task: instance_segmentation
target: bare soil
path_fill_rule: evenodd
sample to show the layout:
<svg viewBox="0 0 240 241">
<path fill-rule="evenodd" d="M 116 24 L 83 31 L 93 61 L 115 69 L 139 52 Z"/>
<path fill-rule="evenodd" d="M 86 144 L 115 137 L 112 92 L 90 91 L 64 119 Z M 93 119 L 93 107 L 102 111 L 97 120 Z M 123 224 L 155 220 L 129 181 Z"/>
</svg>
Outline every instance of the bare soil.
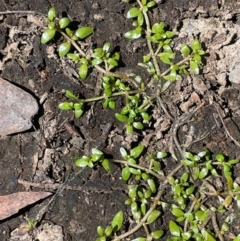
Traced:
<svg viewBox="0 0 240 241">
<path fill-rule="evenodd" d="M 162 150 L 168 151 L 173 127 L 183 115 L 193 110 L 201 103 L 206 102 L 188 122 L 179 127 L 177 136 L 181 145 L 184 146 L 190 127 L 194 129 L 194 139 L 200 139 L 186 149 L 196 153 L 208 149 L 215 154 L 220 152 L 232 158 L 240 158 L 240 149 L 227 133 L 217 116 L 219 111 L 231 136 L 240 142 L 240 121 L 239 108 L 240 100 L 239 61 L 238 48 L 240 33 L 239 21 L 240 6 L 238 1 L 166 0 L 151 11 L 150 17 L 152 22 L 164 21 L 179 34 L 174 46 L 178 46 L 178 41 L 183 40 L 187 42 L 194 36 L 198 36 L 208 51 L 202 71 L 199 77 L 192 78 L 188 77 L 174 85 L 161 97 L 175 121 L 170 120 L 158 104 L 153 111 L 154 117 L 151 125 L 142 133 L 136 133 L 131 137 L 126 136 L 123 125 L 116 120 L 113 111 L 103 109 L 100 102 L 88 106 L 88 111 L 79 119 L 74 118 L 72 112 L 63 112 L 58 109 L 58 104 L 66 99 L 63 93 L 66 89 L 86 98 L 94 95 L 98 92 L 97 82 L 101 75 L 94 70 L 85 82 L 79 82 L 75 66 L 65 59 L 58 59 L 56 52 L 56 48 L 61 39 L 49 45 L 42 45 L 40 41 L 42 16 L 29 14 L 14 14 L 0 15 L 0 65 L 1 77 L 14 83 L 32 95 L 39 102 L 39 111 L 33 120 L 34 128 L 24 133 L 11 135 L 0 139 L 0 196 L 26 190 L 59 192 L 60 184 L 67 180 L 67 184 L 49 207 L 40 225 L 56 231 L 58 238 L 48 240 L 84 241 L 95 240 L 97 236 L 96 229 L 98 225 L 106 226 L 117 211 L 123 210 L 126 218 L 129 213 L 124 203 L 126 198 L 125 184 L 120 178 L 120 169 L 115 165 L 113 174 L 108 174 L 100 167 L 86 169 L 77 175 L 78 169 L 74 165 L 74 161 L 81 155 L 90 153 L 92 147 L 98 148 L 105 152 L 109 158 L 120 158 L 119 147 L 122 146 L 128 149 L 142 143 L 147 146 L 149 153 Z M 137 65 L 148 48 L 142 40 L 128 41 L 122 35 L 131 28 L 131 21 L 125 17 L 130 5 L 122 3 L 118 0 L 98 0 L 65 1 L 43 0 L 36 1 L 28 0 L 23 1 L 5 0 L 0 5 L 0 11 L 29 10 L 46 14 L 50 6 L 54 6 L 60 14 L 67 15 L 81 26 L 94 26 L 95 33 L 86 42 L 84 47 L 87 51 L 93 46 L 102 46 L 107 41 L 111 42 L 112 49 L 120 52 L 122 60 L 119 71 L 136 73 L 147 76 L 144 70 Z M 0 240 L 43 240 L 38 234 L 26 233 L 22 239 L 18 236 L 11 238 L 11 233 L 28 219 L 34 219 L 39 210 L 50 201 L 47 199 L 22 210 L 16 215 L 0 222 Z M 240 219 L 235 217 L 231 230 L 237 235 Z M 166 228 L 170 213 L 155 225 Z M 117 102 L 117 111 L 122 107 L 124 100 L 120 98 Z M 171 169 L 177 164 L 170 160 L 165 168 Z M 239 165 L 234 171 L 235 176 L 239 175 Z M 174 145 L 175 154 L 179 156 L 178 151 Z M 130 224 L 126 222 L 126 228 Z"/>
</svg>

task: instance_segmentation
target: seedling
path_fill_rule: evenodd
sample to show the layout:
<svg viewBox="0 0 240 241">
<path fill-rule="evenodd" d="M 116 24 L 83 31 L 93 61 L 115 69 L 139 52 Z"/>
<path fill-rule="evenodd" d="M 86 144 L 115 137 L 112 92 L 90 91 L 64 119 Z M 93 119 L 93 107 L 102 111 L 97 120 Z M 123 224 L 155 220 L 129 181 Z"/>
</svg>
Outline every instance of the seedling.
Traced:
<svg viewBox="0 0 240 241">
<path fill-rule="evenodd" d="M 134 19 L 133 25 L 134 29 L 127 32 L 124 36 L 129 39 L 133 40 L 142 37 L 146 40 L 148 47 L 148 52 L 143 57 L 143 62 L 138 64 L 146 69 L 150 77 L 150 81 L 143 82 L 141 77 L 133 73 L 129 74 L 121 73 L 115 71 L 119 64 L 120 56 L 119 52 L 111 53 L 111 43 L 106 42 L 103 47 L 98 47 L 87 52 L 82 50 L 79 44 L 82 40 L 90 36 L 94 30 L 92 27 L 88 26 L 81 27 L 74 31 L 69 28 L 71 20 L 66 17 L 58 19 L 55 8 L 50 8 L 46 21 L 48 25 L 47 29 L 42 34 L 41 42 L 44 44 L 54 39 L 55 33 L 59 33 L 65 38 L 64 42 L 60 44 L 58 51 L 60 57 L 68 57 L 78 65 L 79 76 L 81 80 L 86 80 L 93 67 L 102 74 L 101 81 L 103 95 L 94 97 L 87 99 L 79 99 L 70 91 L 66 89 L 66 95 L 72 102 L 63 102 L 58 107 L 63 110 L 73 110 L 76 118 L 81 117 L 84 112 L 84 103 L 94 101 L 103 100 L 103 108 L 115 109 L 116 105 L 115 101 L 113 97 L 121 96 L 125 96 L 125 105 L 120 112 L 115 114 L 117 120 L 124 123 L 127 134 L 132 134 L 134 130 L 142 131 L 152 118 L 150 109 L 154 106 L 156 97 L 167 89 L 171 83 L 181 78 L 181 75 L 185 75 L 189 74 L 189 69 L 192 74 L 198 74 L 204 52 L 198 39 L 194 39 L 190 46 L 182 43 L 181 50 L 183 60 L 176 63 L 174 61 L 176 54 L 171 46 L 171 42 L 175 34 L 167 28 L 164 22 L 154 23 L 151 27 L 147 11 L 156 5 L 155 1 L 142 0 L 137 2 L 139 7 L 133 6 L 127 13 L 127 18 Z M 158 86 L 156 93 L 149 93 L 149 87 L 155 84 L 155 80 Z M 164 63 L 167 67 L 165 71 L 160 71 L 160 63 Z"/>
<path fill-rule="evenodd" d="M 91 168 L 99 164 L 110 173 L 112 163 L 122 164 L 121 178 L 127 183 L 127 192 L 128 196 L 126 202 L 130 211 L 130 217 L 136 225 L 130 230 L 122 230 L 125 214 L 120 210 L 105 229 L 100 225 L 97 229 L 98 236 L 97 241 L 104 241 L 109 240 L 116 241 L 128 239 L 141 228 L 145 231 L 145 236 L 138 237 L 133 241 L 146 241 L 163 239 L 168 241 L 193 240 L 208 240 L 213 241 L 222 238 L 229 230 L 228 225 L 231 219 L 226 210 L 235 202 L 240 206 L 240 188 L 232 174 L 232 167 L 240 161 L 236 159 L 229 160 L 220 153 L 214 159 L 208 150 L 195 154 L 186 152 L 178 167 L 167 171 L 161 165 L 164 158 L 171 158 L 165 151 L 143 155 L 147 150 L 141 144 L 129 150 L 119 148 L 123 160 L 107 160 L 102 151 L 93 148 L 90 156 L 85 155 L 77 159 L 75 163 L 79 168 Z M 75 31 L 68 28 L 71 20 L 65 17 L 58 19 L 54 8 L 50 8 L 47 19 L 48 27 L 44 32 L 41 40 L 43 44 L 53 40 L 56 33 L 60 33 L 64 38 L 64 42 L 60 44 L 58 52 L 60 57 L 68 57 L 78 65 L 79 79 L 86 81 L 93 68 L 100 72 L 102 76 L 100 80 L 102 88 L 101 95 L 86 99 L 77 97 L 72 91 L 66 90 L 65 95 L 71 101 L 60 103 L 59 108 L 63 110 L 73 110 L 76 118 L 82 117 L 84 110 L 84 105 L 88 102 L 103 100 L 103 108 L 109 108 L 114 110 L 116 106 L 115 97 L 125 96 L 125 105 L 119 113 L 114 114 L 119 121 L 124 123 L 128 134 L 143 130 L 152 119 L 151 110 L 154 106 L 156 98 L 166 91 L 171 84 L 180 79 L 185 75 L 199 75 L 202 62 L 202 57 L 205 53 L 198 39 L 194 38 L 190 44 L 182 43 L 180 49 L 182 60 L 175 61 L 177 53 L 173 46 L 173 41 L 176 35 L 162 21 L 151 24 L 148 16 L 149 10 L 156 6 L 156 2 L 149 0 L 136 0 L 134 6 L 129 9 L 126 17 L 133 20 L 133 28 L 124 34 L 125 38 L 132 40 L 142 37 L 146 41 L 148 48 L 139 65 L 146 69 L 150 77 L 143 81 L 141 76 L 133 73 L 129 74 L 117 72 L 120 58 L 120 54 L 111 52 L 111 44 L 107 42 L 101 46 L 84 53 L 80 46 L 82 40 L 88 37 L 93 33 L 94 29 L 89 26 L 80 27 Z M 172 215 L 167 231 L 162 229 L 157 230 L 153 229 L 153 223 L 165 214 L 169 209 Z M 212 183 L 221 174 L 220 169 L 224 177 L 226 184 L 222 190 L 217 190 Z M 219 229 L 216 220 L 216 213 L 220 214 L 224 213 L 227 217 Z M 162 193 L 167 190 L 171 190 L 171 197 L 167 203 L 162 199 Z M 206 203 L 206 199 L 214 199 L 214 205 Z M 129 0 L 122 0 L 122 2 L 129 3 Z M 155 92 L 150 90 L 155 85 Z M 239 235 L 234 241 L 240 240 Z M 183 168 L 189 169 L 187 173 Z"/>
</svg>

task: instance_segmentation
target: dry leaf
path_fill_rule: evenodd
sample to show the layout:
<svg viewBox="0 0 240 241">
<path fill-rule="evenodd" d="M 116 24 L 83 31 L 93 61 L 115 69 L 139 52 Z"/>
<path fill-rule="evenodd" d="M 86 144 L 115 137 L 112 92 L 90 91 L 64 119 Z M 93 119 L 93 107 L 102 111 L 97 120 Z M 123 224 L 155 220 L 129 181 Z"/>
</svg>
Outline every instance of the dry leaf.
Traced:
<svg viewBox="0 0 240 241">
<path fill-rule="evenodd" d="M 1 78 L 0 79 L 0 101 L 1 105 L 0 112 L 0 135 L 4 136 L 15 133 L 24 131 L 32 128 L 31 117 L 37 113 L 38 109 L 38 105 L 35 99 L 28 93 L 7 81 Z"/>
<path fill-rule="evenodd" d="M 7 218 L 17 213 L 20 209 L 25 207 L 36 202 L 49 196 L 53 193 L 50 192 L 20 192 L 16 193 L 4 196 L 0 196 L 0 220 L 6 219 Z"/>
</svg>

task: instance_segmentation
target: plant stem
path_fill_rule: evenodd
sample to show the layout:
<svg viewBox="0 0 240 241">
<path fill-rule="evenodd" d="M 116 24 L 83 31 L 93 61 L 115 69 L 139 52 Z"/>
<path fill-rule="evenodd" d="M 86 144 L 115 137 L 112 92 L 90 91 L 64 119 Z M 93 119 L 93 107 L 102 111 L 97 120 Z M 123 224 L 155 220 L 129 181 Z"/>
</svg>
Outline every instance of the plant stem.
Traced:
<svg viewBox="0 0 240 241">
<path fill-rule="evenodd" d="M 115 238 L 111 241 L 119 241 L 129 236 L 134 233 L 142 227 L 144 223 L 145 223 L 152 212 L 154 211 L 158 204 L 158 202 L 160 199 L 163 192 L 162 190 L 159 190 L 155 198 L 154 197 L 154 201 L 147 213 L 145 215 L 135 227 L 127 232 L 122 234 L 122 235 L 114 237 Z"/>
<path fill-rule="evenodd" d="M 59 29 L 58 30 L 62 36 L 64 36 L 65 39 L 71 43 L 80 54 L 84 57 L 88 59 L 89 57 L 80 47 L 76 42 L 76 41 L 72 39 L 63 31 Z M 104 69 L 98 65 L 94 66 L 99 72 L 105 75 L 114 76 L 112 77 L 121 78 L 127 79 L 129 78 L 128 75 L 121 73 L 114 73 Z"/>
<path fill-rule="evenodd" d="M 157 60 L 156 55 L 155 55 L 153 50 L 151 41 L 147 39 L 147 43 L 153 62 L 157 75 L 160 76 L 161 74 L 161 73 Z M 142 10 L 142 14 L 143 13 L 146 25 L 146 35 L 149 36 L 151 35 L 151 26 L 149 18 L 147 12 Z M 138 3 L 141 9 L 143 9 L 143 6 L 140 0 L 137 0 Z M 160 85 L 161 87 L 161 82 Z"/>
<path fill-rule="evenodd" d="M 84 103 L 97 101 L 103 99 L 109 98 L 117 96 L 126 95 L 140 93 L 142 92 L 139 90 L 133 90 L 131 91 L 125 91 L 114 93 L 110 96 L 108 98 L 106 95 L 95 97 L 90 98 L 86 99 L 80 99 L 81 104 L 83 101 Z"/>
<path fill-rule="evenodd" d="M 135 168 L 140 169 L 154 176 L 160 180 L 162 180 L 167 181 L 167 177 L 166 177 L 163 175 L 161 175 L 153 171 L 148 169 L 148 168 L 135 164 L 133 164 L 123 160 L 113 160 L 114 163 L 120 163 L 125 165 L 126 166 L 130 166 Z"/>
</svg>

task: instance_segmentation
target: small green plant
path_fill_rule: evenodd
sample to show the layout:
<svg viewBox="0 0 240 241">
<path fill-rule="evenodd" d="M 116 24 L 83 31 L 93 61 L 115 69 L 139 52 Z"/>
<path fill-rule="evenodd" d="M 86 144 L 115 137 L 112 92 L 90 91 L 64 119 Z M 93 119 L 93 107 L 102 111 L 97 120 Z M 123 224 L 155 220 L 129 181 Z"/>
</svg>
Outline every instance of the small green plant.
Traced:
<svg viewBox="0 0 240 241">
<path fill-rule="evenodd" d="M 127 198 L 125 203 L 129 208 L 131 218 L 135 226 L 128 230 L 122 230 L 124 222 L 124 214 L 122 209 L 115 215 L 106 228 L 99 226 L 97 230 L 98 237 L 95 241 L 118 241 L 128 239 L 133 235 L 138 235 L 137 231 L 141 229 L 146 233 L 132 241 L 147 241 L 163 239 L 169 241 L 195 240 L 199 241 L 210 240 L 208 241 L 223 240 L 224 235 L 228 233 L 230 225 L 233 219 L 228 212 L 229 207 L 235 202 L 240 208 L 240 187 L 232 175 L 232 168 L 240 160 L 227 158 L 223 155 L 218 153 L 214 158 L 208 150 L 195 154 L 188 152 L 182 153 L 184 158 L 179 161 L 179 165 L 172 170 L 164 170 L 162 163 L 165 158 L 171 158 L 169 154 L 163 151 L 144 155 L 146 149 L 140 144 L 130 150 L 120 149 L 122 160 L 109 160 L 104 157 L 104 152 L 93 148 L 90 156 L 82 156 L 75 161 L 76 166 L 83 168 L 91 168 L 99 164 L 110 174 L 113 163 L 122 164 L 121 177 L 127 184 Z M 66 17 L 58 19 L 54 8 L 50 9 L 46 20 L 48 25 L 42 35 L 41 42 L 44 44 L 54 39 L 56 34 L 62 35 L 64 39 L 60 45 L 58 51 L 60 57 L 67 57 L 76 63 L 81 81 L 86 81 L 93 68 L 102 74 L 100 79 L 102 91 L 100 95 L 88 99 L 80 98 L 70 90 L 65 91 L 66 97 L 70 100 L 59 104 L 60 110 L 72 110 L 77 118 L 81 117 L 84 113 L 86 103 L 102 100 L 104 109 L 109 108 L 113 110 L 116 108 L 116 97 L 125 96 L 125 106 L 115 115 L 116 119 L 125 124 L 126 132 L 131 135 L 135 130 L 142 131 L 152 118 L 151 111 L 154 107 L 156 98 L 166 91 L 171 84 L 179 80 L 186 75 L 196 75 L 200 73 L 202 58 L 205 53 L 198 39 L 194 38 L 190 44 L 182 43 L 178 54 L 174 46 L 173 41 L 176 36 L 162 21 L 151 24 L 148 15 L 151 9 L 156 6 L 156 1 L 150 0 L 135 0 L 128 11 L 126 17 L 133 20 L 133 28 L 124 34 L 125 38 L 132 40 L 142 37 L 147 43 L 147 49 L 139 65 L 147 71 L 149 78 L 143 81 L 142 77 L 134 73 L 128 74 L 117 72 L 117 68 L 121 57 L 118 52 L 112 52 L 110 43 L 106 42 L 102 47 L 98 47 L 86 52 L 81 49 L 81 41 L 93 34 L 94 29 L 88 25 L 75 30 L 71 30 L 71 20 Z M 171 214 L 168 224 L 168 229 L 156 229 L 154 224 L 166 214 Z M 220 175 L 224 178 L 220 191 L 213 184 Z M 217 222 L 216 216 L 225 213 L 225 219 Z M 164 200 L 163 192 L 170 192 L 168 200 Z M 175 60 L 177 55 L 183 56 L 179 62 Z M 130 0 L 122 0 L 121 1 L 129 4 Z M 240 240 L 238 235 L 233 241 Z"/>
<path fill-rule="evenodd" d="M 59 108 L 62 110 L 73 110 L 76 118 L 81 117 L 84 112 L 84 104 L 88 102 L 103 100 L 103 108 L 115 109 L 116 105 L 114 97 L 121 96 L 125 96 L 125 105 L 120 112 L 115 114 L 117 120 L 124 123 L 128 134 L 132 134 L 134 130 L 143 130 L 145 125 L 151 120 L 151 109 L 154 104 L 156 97 L 166 90 L 170 84 L 179 79 L 181 79 L 181 75 L 185 75 L 189 74 L 189 69 L 192 74 L 198 74 L 204 52 L 198 39 L 194 39 L 190 45 L 182 44 L 181 48 L 182 60 L 178 62 L 174 62 L 176 54 L 170 45 L 175 34 L 168 30 L 163 22 L 155 23 L 151 26 L 148 15 L 148 11 L 156 5 L 155 1 L 141 0 L 143 1 L 136 1 L 139 7 L 133 6 L 127 13 L 127 18 L 134 19 L 133 23 L 134 29 L 127 32 L 124 36 L 129 39 L 133 40 L 142 37 L 146 40 L 149 52 L 143 56 L 143 62 L 138 64 L 146 69 L 149 75 L 149 80 L 143 82 L 141 77 L 133 73 L 129 74 L 121 73 L 115 71 L 119 64 L 120 56 L 118 52 L 112 53 L 110 43 L 106 42 L 103 47 L 97 47 L 91 51 L 85 52 L 80 47 L 79 42 L 88 37 L 93 33 L 94 29 L 89 26 L 80 27 L 76 30 L 71 30 L 71 19 L 64 17 L 59 19 L 54 8 L 50 8 L 46 21 L 48 25 L 47 29 L 42 33 L 41 42 L 44 44 L 54 39 L 55 35 L 59 33 L 65 38 L 64 42 L 60 44 L 58 51 L 60 57 L 68 57 L 78 65 L 79 76 L 81 80 L 86 80 L 93 67 L 102 74 L 101 80 L 102 91 L 102 95 L 86 99 L 80 99 L 70 91 L 66 89 L 66 97 L 72 101 L 60 103 Z M 148 92 L 154 84 L 158 86 L 156 93 Z M 160 65 L 165 64 L 165 71 L 160 71 Z"/>
<path fill-rule="evenodd" d="M 133 240 L 137 241 L 158 240 L 162 237 L 165 240 L 169 241 L 198 240 L 202 241 L 207 240 L 211 241 L 222 240 L 223 236 L 229 231 L 229 226 L 233 218 L 227 211 L 228 207 L 235 201 L 240 208 L 239 203 L 240 187 L 233 179 L 231 168 L 240 161 L 236 159 L 228 160 L 224 155 L 219 154 L 213 159 L 209 151 L 204 151 L 194 155 L 189 152 L 184 153 L 185 159 L 181 160 L 181 164 L 172 171 L 168 171 L 168 175 L 161 167 L 161 163 L 164 158 L 170 158 L 166 152 L 160 152 L 148 155 L 143 166 L 139 160 L 143 157 L 144 146 L 139 145 L 128 152 L 124 148 L 120 148 L 120 152 L 122 156 L 123 160 L 108 160 L 108 163 L 117 163 L 122 165 L 122 179 L 127 182 L 128 197 L 125 202 L 129 207 L 135 226 L 131 229 L 121 233 L 121 229 L 124 222 L 123 212 L 120 210 L 106 228 L 100 226 L 96 229 L 99 237 L 95 241 L 101 241 L 108 240 L 117 241 L 124 240 L 143 228 L 147 236 L 142 236 Z M 93 167 L 93 162 L 96 164 L 105 160 L 103 153 L 93 148 L 91 157 L 83 156 L 76 161 L 76 165 L 82 167 Z M 152 230 L 152 224 L 168 212 L 169 209 L 172 215 L 169 221 L 169 230 L 162 229 Z M 209 183 L 214 183 L 214 178 L 218 179 L 221 169 L 226 179 L 224 189 L 216 191 L 214 186 Z M 171 196 L 168 203 L 162 200 L 162 194 L 169 186 L 171 189 Z M 216 222 L 216 213 L 223 214 L 224 212 L 226 218 L 221 224 Z M 189 173 L 184 172 L 179 177 L 178 173 L 182 173 L 184 167 L 189 166 Z M 205 203 L 209 198 L 211 204 Z M 240 240 L 237 236 L 234 241 Z M 110 168 L 104 168 L 109 172 Z M 92 155 L 96 155 L 95 159 Z M 197 186 L 194 184 L 198 182 Z M 219 229 L 218 225 L 221 225 Z"/>
</svg>

